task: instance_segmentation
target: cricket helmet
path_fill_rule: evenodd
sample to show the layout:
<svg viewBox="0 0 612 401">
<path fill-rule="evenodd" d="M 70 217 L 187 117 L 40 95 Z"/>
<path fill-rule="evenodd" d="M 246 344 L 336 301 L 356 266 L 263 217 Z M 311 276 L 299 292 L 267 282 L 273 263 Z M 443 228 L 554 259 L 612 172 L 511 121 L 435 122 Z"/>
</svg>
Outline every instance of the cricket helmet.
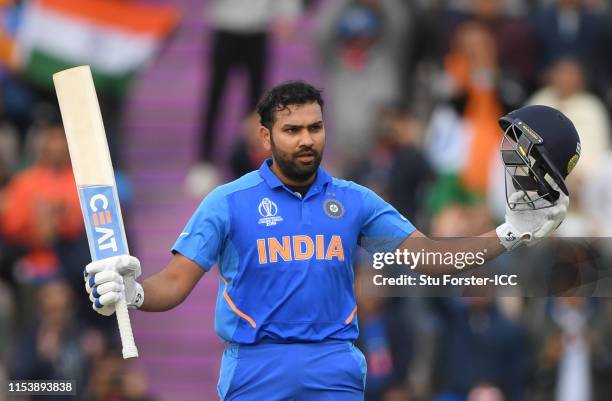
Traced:
<svg viewBox="0 0 612 401">
<path fill-rule="evenodd" d="M 518 206 L 536 209 L 552 206 L 560 196 L 559 190 L 570 196 L 564 180 L 577 164 L 581 150 L 579 135 L 572 122 L 561 112 L 551 107 L 540 105 L 531 105 L 517 109 L 500 118 L 499 123 L 504 131 L 500 151 L 506 174 L 506 197 L 509 207 L 514 210 Z M 523 196 L 509 196 L 519 191 Z"/>
</svg>

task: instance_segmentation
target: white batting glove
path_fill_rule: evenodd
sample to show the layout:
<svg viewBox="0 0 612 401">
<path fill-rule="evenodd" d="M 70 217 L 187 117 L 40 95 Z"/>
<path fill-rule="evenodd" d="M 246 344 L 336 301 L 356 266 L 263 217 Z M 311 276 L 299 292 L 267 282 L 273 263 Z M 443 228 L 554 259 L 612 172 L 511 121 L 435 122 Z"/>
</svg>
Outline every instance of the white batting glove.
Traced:
<svg viewBox="0 0 612 401">
<path fill-rule="evenodd" d="M 122 255 L 92 262 L 86 266 L 84 274 L 86 290 L 93 305 L 93 309 L 97 312 L 103 315 L 108 316 L 112 315 L 115 311 L 116 304 L 125 293 L 125 300 L 129 308 L 139 308 L 144 301 L 144 292 L 142 287 L 135 279 L 141 275 L 141 268 L 139 260 L 135 257 L 128 255 Z"/>
<path fill-rule="evenodd" d="M 508 251 L 523 244 L 533 246 L 556 230 L 565 218 L 569 204 L 569 197 L 560 191 L 560 196 L 553 206 L 550 206 L 550 202 L 544 199 L 540 199 L 534 202 L 536 207 L 546 207 L 541 209 L 532 209 L 528 204 L 522 205 L 520 204 L 513 210 L 506 206 L 505 223 L 496 228 L 496 232 L 502 244 Z M 525 195 L 521 190 L 510 195 L 509 202 L 516 202 L 524 200 Z"/>
</svg>

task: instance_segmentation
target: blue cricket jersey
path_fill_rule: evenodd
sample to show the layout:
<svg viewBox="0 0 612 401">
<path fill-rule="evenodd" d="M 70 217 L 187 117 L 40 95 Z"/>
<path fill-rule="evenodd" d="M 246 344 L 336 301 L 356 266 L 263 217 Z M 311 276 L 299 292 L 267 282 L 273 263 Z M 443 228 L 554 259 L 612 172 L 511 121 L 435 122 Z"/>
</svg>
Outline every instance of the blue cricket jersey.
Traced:
<svg viewBox="0 0 612 401">
<path fill-rule="evenodd" d="M 179 252 L 207 271 L 218 263 L 221 277 L 216 305 L 215 328 L 218 335 L 224 340 L 241 344 L 254 344 L 262 340 L 289 341 L 356 340 L 358 333 L 354 287 L 353 261 L 359 244 L 369 252 L 392 251 L 415 230 L 414 226 L 391 206 L 370 190 L 352 182 L 333 178 L 320 167 L 315 180 L 304 197 L 286 187 L 270 169 L 271 160 L 266 160 L 258 170 L 217 188 L 203 200 L 172 248 L 172 253 Z"/>
</svg>

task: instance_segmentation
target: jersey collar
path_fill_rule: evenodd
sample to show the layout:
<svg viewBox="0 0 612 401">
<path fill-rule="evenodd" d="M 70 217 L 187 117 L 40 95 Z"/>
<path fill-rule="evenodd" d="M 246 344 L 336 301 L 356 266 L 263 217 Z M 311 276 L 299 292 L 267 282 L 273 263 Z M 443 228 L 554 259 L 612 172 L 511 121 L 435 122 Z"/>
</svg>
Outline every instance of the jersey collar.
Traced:
<svg viewBox="0 0 612 401">
<path fill-rule="evenodd" d="M 273 172 L 270 167 L 272 163 L 272 159 L 266 159 L 262 164 L 259 170 L 259 174 L 266 182 L 271 188 L 286 187 L 278 177 Z M 314 182 L 312 184 L 308 194 L 319 192 L 323 187 L 326 184 L 332 181 L 332 177 L 322 168 L 320 166 L 317 170 L 317 175 Z"/>
</svg>

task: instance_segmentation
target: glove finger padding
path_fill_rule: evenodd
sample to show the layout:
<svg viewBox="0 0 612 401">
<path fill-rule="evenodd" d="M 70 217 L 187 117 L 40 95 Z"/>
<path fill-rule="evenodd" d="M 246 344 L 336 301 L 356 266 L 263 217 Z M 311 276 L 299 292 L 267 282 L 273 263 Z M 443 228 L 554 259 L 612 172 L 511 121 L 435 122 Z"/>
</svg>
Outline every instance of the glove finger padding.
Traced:
<svg viewBox="0 0 612 401">
<path fill-rule="evenodd" d="M 116 309 L 114 305 L 106 307 L 98 308 L 94 305 L 92 305 L 92 308 L 98 313 L 105 316 L 110 316 L 114 314 Z"/>
<path fill-rule="evenodd" d="M 569 203 L 569 197 L 562 193 L 559 199 L 555 205 L 547 210 L 547 221 L 538 231 L 534 233 L 534 237 L 539 239 L 547 237 L 559 227 L 565 218 L 567 211 Z"/>
<path fill-rule="evenodd" d="M 92 306 L 94 310 L 103 315 L 108 316 L 112 315 L 115 311 L 117 302 L 122 298 L 122 292 L 111 291 L 103 294 L 99 297 L 94 297 L 92 293 L 90 296 L 90 300 L 92 300 Z M 106 283 L 112 285 L 114 283 Z"/>
<path fill-rule="evenodd" d="M 100 297 L 106 294 L 111 292 L 115 292 L 121 294 L 124 290 L 124 285 L 118 283 L 114 281 L 108 282 L 98 285 L 93 289 L 92 294 L 96 297 Z"/>
<path fill-rule="evenodd" d="M 525 195 L 523 191 L 515 191 L 517 192 L 513 192 L 508 198 L 509 201 L 512 202 L 518 202 L 518 201 L 523 199 Z"/>
<path fill-rule="evenodd" d="M 122 296 L 121 293 L 117 292 L 109 292 L 105 294 L 96 299 L 95 304 L 95 306 L 99 308 L 107 306 L 112 306 L 114 307 L 116 303 L 120 300 Z"/>
<path fill-rule="evenodd" d="M 85 285 L 86 290 L 89 295 L 90 301 L 95 302 L 101 295 L 109 292 L 110 291 L 116 291 L 120 293 L 124 290 L 123 277 L 114 271 L 102 271 L 94 276 L 88 275 Z M 97 309 L 94 304 L 94 309 Z"/>
<path fill-rule="evenodd" d="M 141 265 L 139 259 L 130 255 L 120 255 L 117 260 L 115 267 L 117 272 L 123 275 L 131 275 L 135 278 L 138 278 L 141 274 Z"/>
<path fill-rule="evenodd" d="M 108 263 L 108 259 L 103 259 L 101 260 L 93 261 L 86 265 L 84 273 L 86 276 L 89 275 L 95 275 L 95 274 L 105 270 L 110 270 L 110 267 Z"/>
<path fill-rule="evenodd" d="M 570 201 L 569 196 L 565 195 L 565 193 L 561 192 L 560 191 L 560 196 L 558 200 L 557 199 L 557 204 L 560 204 L 565 205 L 566 209 L 570 207 L 569 206 Z"/>
<path fill-rule="evenodd" d="M 116 309 L 115 304 L 113 304 L 106 306 L 98 307 L 95 302 L 92 305 L 92 307 L 96 312 L 105 316 L 110 316 L 114 314 Z"/>
<path fill-rule="evenodd" d="M 133 274 L 135 278 L 139 277 L 141 274 L 141 266 L 139 261 L 137 258 L 130 255 L 120 255 L 114 257 L 98 260 L 88 264 L 85 269 L 86 274 L 96 274 L 103 271 L 115 271 L 122 275 L 129 274 Z"/>
<path fill-rule="evenodd" d="M 86 275 L 88 276 L 85 276 L 85 288 L 87 293 L 90 294 L 91 294 L 92 290 L 92 287 L 90 285 L 90 275 Z"/>
<path fill-rule="evenodd" d="M 123 285 L 123 278 L 120 274 L 116 272 L 111 270 L 106 270 L 108 271 L 103 271 L 96 274 L 90 277 L 88 281 L 89 287 L 94 287 L 101 284 L 108 282 L 115 282 Z"/>
<path fill-rule="evenodd" d="M 531 246 L 536 244 L 540 240 L 546 237 L 551 233 L 553 232 L 556 227 L 555 226 L 555 222 L 551 220 L 548 220 L 541 226 L 539 230 L 534 233 L 533 234 L 533 240 L 528 242 L 528 246 L 529 244 Z"/>
<path fill-rule="evenodd" d="M 96 300 L 100 300 L 104 295 L 111 293 L 115 293 L 121 295 L 124 290 L 124 286 L 121 284 L 114 281 L 110 281 L 112 282 L 107 282 L 93 287 L 89 294 L 89 298 L 92 302 L 96 302 Z"/>
</svg>

